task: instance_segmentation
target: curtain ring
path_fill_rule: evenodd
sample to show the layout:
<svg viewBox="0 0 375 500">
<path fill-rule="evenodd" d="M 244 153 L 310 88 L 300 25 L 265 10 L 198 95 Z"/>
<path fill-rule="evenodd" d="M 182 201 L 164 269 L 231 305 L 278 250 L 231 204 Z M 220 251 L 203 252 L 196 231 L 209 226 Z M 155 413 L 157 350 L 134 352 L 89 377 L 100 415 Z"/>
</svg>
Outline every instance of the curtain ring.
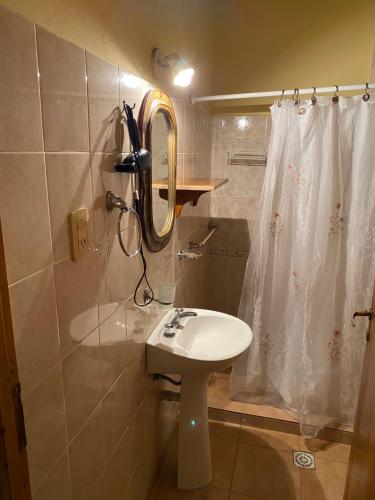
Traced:
<svg viewBox="0 0 375 500">
<path fill-rule="evenodd" d="M 285 89 L 283 89 L 281 95 L 277 101 L 278 108 L 279 107 L 283 106 L 282 105 L 283 100 L 284 96 Z"/>
<path fill-rule="evenodd" d="M 299 89 L 297 88 L 294 89 L 293 98 L 292 98 L 293 100 L 295 105 L 299 104 L 300 103 L 299 94 Z"/>
<path fill-rule="evenodd" d="M 370 98 L 369 89 L 369 85 L 367 81 L 366 83 L 366 91 L 362 98 L 363 98 L 363 101 L 367 102 Z"/>
<path fill-rule="evenodd" d="M 313 92 L 311 98 L 311 104 L 314 105 L 315 105 L 317 101 L 316 94 L 316 89 L 315 87 L 311 87 L 313 88 Z"/>
<path fill-rule="evenodd" d="M 334 104 L 338 103 L 339 100 L 339 96 L 337 94 L 339 90 L 339 88 L 337 84 L 336 86 L 335 84 L 336 90 L 333 97 L 332 96 L 332 101 Z"/>
</svg>

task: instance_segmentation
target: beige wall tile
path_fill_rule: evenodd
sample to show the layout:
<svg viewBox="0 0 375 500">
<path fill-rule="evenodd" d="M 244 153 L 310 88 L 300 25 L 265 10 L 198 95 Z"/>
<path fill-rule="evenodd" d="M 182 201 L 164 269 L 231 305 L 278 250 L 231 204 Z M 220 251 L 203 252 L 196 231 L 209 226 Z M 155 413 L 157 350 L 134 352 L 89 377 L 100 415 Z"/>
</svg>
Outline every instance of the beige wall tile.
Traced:
<svg viewBox="0 0 375 500">
<path fill-rule="evenodd" d="M 139 460 L 142 454 L 145 450 L 145 446 L 149 444 L 149 442 L 146 438 L 149 430 L 146 419 L 146 404 L 142 402 L 134 416 L 129 426 L 130 438 L 130 445 L 131 463 L 133 467 Z M 158 431 L 160 432 L 163 430 L 159 427 Z"/>
<path fill-rule="evenodd" d="M 83 425 L 98 403 L 101 397 L 101 378 L 99 344 L 99 331 L 95 330 L 83 340 L 79 346 L 64 360 L 63 365 L 64 389 L 66 408 L 68 439 L 70 441 Z"/>
<path fill-rule="evenodd" d="M 132 487 L 132 496 L 133 500 L 142 500 L 147 497 L 148 487 L 151 481 L 148 473 L 146 461 L 146 457 L 142 455 L 136 466 L 135 470 L 131 479 Z"/>
<path fill-rule="evenodd" d="M 141 277 L 143 270 L 141 259 L 138 256 L 134 258 L 125 258 L 125 297 L 133 296 L 136 287 Z M 129 228 L 122 232 L 122 237 L 124 244 L 129 251 L 133 252 L 137 248 L 138 236 L 138 228 Z M 141 292 L 139 300 L 143 300 Z"/>
<path fill-rule="evenodd" d="M 242 285 L 240 288 L 234 287 L 230 287 L 228 290 L 228 303 L 227 305 L 228 309 L 228 313 L 237 317 L 239 308 L 241 302 L 242 290 Z"/>
<path fill-rule="evenodd" d="M 193 153 L 193 139 L 194 117 L 194 106 L 191 104 L 185 101 L 184 110 L 184 114 L 183 147 L 183 153 Z"/>
<path fill-rule="evenodd" d="M 218 286 L 220 287 L 212 286 L 206 286 L 206 308 L 227 313 L 229 309 L 227 286 Z"/>
<path fill-rule="evenodd" d="M 32 491 L 37 490 L 46 476 L 51 467 L 57 460 L 63 451 L 67 444 L 65 423 L 64 400 L 61 367 L 58 367 L 38 386 L 25 398 L 23 402 L 28 443 L 27 449 L 29 466 L 30 479 Z"/>
<path fill-rule="evenodd" d="M 230 281 L 230 285 L 235 288 L 242 288 L 247 262 L 247 256 L 241 257 L 234 257 L 229 258 L 229 267 Z"/>
<path fill-rule="evenodd" d="M 254 192 L 248 192 L 247 196 L 227 197 L 223 197 L 219 196 L 219 190 L 218 192 L 218 196 L 212 196 L 212 209 L 211 214 L 213 217 L 217 217 L 237 219 L 248 219 L 255 218 L 257 207 L 258 207 L 259 197 L 258 193 Z"/>
<path fill-rule="evenodd" d="M 77 262 L 67 261 L 60 263 L 55 266 L 55 277 L 58 315 L 60 342 L 61 352 L 64 357 L 75 348 L 84 337 L 98 326 L 98 309 L 96 279 L 97 258 L 92 256 Z"/>
<path fill-rule="evenodd" d="M 32 23 L 1 6 L 0 11 L 0 64 L 1 68 L 0 85 L 0 151 L 41 151 L 43 147 L 37 61 L 34 26 Z"/>
<path fill-rule="evenodd" d="M 123 306 L 119 306 L 99 327 L 100 335 L 101 371 L 102 373 L 102 383 L 104 391 L 108 390 L 129 362 L 129 356 L 126 335 L 127 337 L 126 324 L 127 320 Z"/>
<path fill-rule="evenodd" d="M 86 51 L 87 76 L 88 80 L 89 125 L 90 143 L 90 152 L 120 152 L 122 149 L 121 138 L 122 134 L 121 129 L 121 121 L 119 111 L 119 82 L 118 67 L 111 64 L 99 58 Z"/>
<path fill-rule="evenodd" d="M 81 208 L 87 208 L 91 211 L 92 203 L 92 193 L 89 157 L 87 153 L 77 153 L 73 154 L 65 153 L 59 154 L 46 154 L 46 163 L 52 238 L 54 261 L 58 262 L 71 257 L 70 213 L 74 210 Z M 91 231 L 91 243 L 93 240 L 93 231 Z M 91 221 L 90 228 L 94 227 Z"/>
<path fill-rule="evenodd" d="M 70 240 L 68 218 L 70 211 L 83 206 L 94 209 L 96 243 L 106 241 L 116 233 L 117 213 L 111 220 L 103 209 L 105 192 L 110 189 L 132 202 L 132 192 L 128 177 L 112 171 L 118 152 L 128 150 L 127 129 L 123 130 L 118 115 L 119 97 L 136 106 L 136 117 L 144 94 L 151 86 L 143 80 L 138 88 L 127 87 L 124 71 L 119 73 L 117 67 L 83 50 L 38 28 L 39 57 L 47 166 L 47 178 L 42 155 L 1 155 L 0 160 L 0 206 L 7 252 L 8 272 L 13 282 L 52 264 L 49 220 L 52 228 L 57 304 L 53 297 L 53 276 L 50 268 L 11 287 L 14 291 L 13 308 L 22 309 L 22 314 L 16 313 L 15 329 L 21 331 L 30 320 L 38 340 L 28 349 L 34 355 L 28 357 L 30 376 L 25 375 L 32 390 L 25 400 L 33 490 L 38 489 L 36 500 L 51 498 L 56 488 L 61 498 L 69 499 L 69 471 L 72 479 L 72 499 L 109 500 L 121 498 L 142 499 L 160 463 L 162 452 L 175 420 L 177 405 L 160 401 L 160 386 L 152 383 L 145 371 L 145 340 L 163 314 L 155 304 L 144 311 L 134 307 L 132 299 L 117 307 L 126 297 L 131 296 L 141 275 L 140 259 L 127 259 L 119 250 L 115 238 L 106 258 L 96 255 L 75 263 L 70 260 Z M 26 54 L 25 68 L 13 68 L 12 61 L 6 60 L 12 80 L 0 76 L 0 86 L 18 88 L 9 94 L 12 105 L 6 120 L 15 120 L 17 133 L 6 141 L 16 150 L 43 150 L 33 25 L 12 15 L 5 22 L 12 24 L 11 36 L 1 42 L 14 45 L 9 49 L 15 62 Z M 183 102 L 177 102 L 179 153 L 189 154 L 186 172 L 193 172 L 193 150 L 201 163 L 206 163 L 209 129 L 206 115 L 201 110 L 194 119 L 194 107 Z M 161 282 L 174 280 L 174 245 L 173 240 L 161 254 L 147 254 L 151 282 L 157 291 Z M 187 243 L 189 236 L 209 213 L 209 196 L 191 211 L 187 224 L 180 224 L 179 241 Z M 197 280 L 204 269 L 198 265 L 182 269 L 190 279 L 186 279 L 186 304 L 199 294 Z M 11 202 L 15 193 L 23 196 L 25 191 L 28 209 L 22 218 L 14 219 Z M 134 247 L 137 235 L 133 221 L 126 219 L 123 226 L 124 242 Z M 59 357 L 55 314 L 53 323 L 52 309 L 57 308 L 63 370 L 50 371 Z M 28 89 L 29 97 L 18 117 L 13 109 L 20 109 L 19 89 Z M 69 460 L 63 452 L 69 433 Z M 33 302 L 44 294 L 46 298 L 42 306 Z M 67 415 L 68 432 L 65 427 L 64 392 Z M 194 145 L 193 126 L 199 133 Z M 87 125 L 86 101 L 91 119 Z M 0 8 L 0 24 L 5 17 Z M 31 316 L 26 306 L 33 307 Z M 110 460 L 105 471 L 105 458 Z M 24 33 L 17 39 L 17 30 Z M 128 422 L 129 430 L 122 435 Z M 44 325 L 38 326 L 40 316 Z"/>
<path fill-rule="evenodd" d="M 232 277 L 229 273 L 230 258 L 224 256 L 220 256 L 212 255 L 207 259 L 204 271 L 205 273 L 204 277 L 205 283 L 209 284 L 213 286 L 228 286 Z"/>
<path fill-rule="evenodd" d="M 41 486 L 33 495 L 33 500 L 71 500 L 71 488 L 68 455 L 67 451 L 65 451 L 62 456 L 54 466 Z"/>
<path fill-rule="evenodd" d="M 194 176 L 193 169 L 193 156 L 195 155 L 189 154 L 184 154 L 183 157 L 183 177 L 184 181 L 193 177 Z"/>
<path fill-rule="evenodd" d="M 202 151 L 204 143 L 202 147 L 202 142 L 204 142 L 203 127 L 204 127 L 203 120 L 203 113 L 198 104 L 194 105 L 193 128 L 193 153 L 198 153 Z"/>
<path fill-rule="evenodd" d="M 129 423 L 129 410 L 127 402 L 128 380 L 127 371 L 125 370 L 116 381 L 105 397 L 102 403 L 103 433 L 104 431 L 104 442 L 106 458 L 108 460 L 119 443 L 121 437 Z"/>
<path fill-rule="evenodd" d="M 177 153 L 183 153 L 184 129 L 184 99 L 176 97 L 172 99 L 173 107 L 175 112 L 177 124 Z"/>
<path fill-rule="evenodd" d="M 119 196 L 124 197 L 126 193 L 123 186 L 128 175 L 116 172 L 114 167 L 119 159 L 119 155 L 115 154 L 106 154 L 96 153 L 90 155 L 90 159 L 92 176 L 93 202 L 93 214 L 95 230 L 95 240 L 96 244 L 107 240 L 117 233 L 117 224 L 119 213 L 118 211 L 108 212 L 106 208 L 106 193 L 110 190 Z"/>
<path fill-rule="evenodd" d="M 226 250 L 237 252 L 244 252 L 248 253 L 250 249 L 251 229 L 249 221 L 242 219 L 233 219 L 228 216 L 213 219 L 212 222 L 217 226 L 217 230 L 213 238 L 209 241 L 208 246 L 209 249 Z M 214 209 L 213 202 L 219 199 L 212 197 L 211 202 L 211 213 Z M 243 258 L 247 258 L 246 254 Z"/>
<path fill-rule="evenodd" d="M 133 498 L 130 494 L 129 488 L 131 471 L 133 465 L 131 460 L 130 445 L 131 437 L 129 428 L 124 433 L 119 442 L 118 445 L 110 459 L 107 465 L 108 489 L 109 491 L 108 500 L 117 500 L 121 499 L 128 500 L 133 500 Z"/>
<path fill-rule="evenodd" d="M 176 174 L 176 178 L 177 182 L 182 182 L 183 180 L 184 173 L 183 170 L 183 159 L 184 155 L 179 153 L 177 155 Z"/>
<path fill-rule="evenodd" d="M 70 467 L 72 486 L 73 500 L 81 500 L 85 499 L 96 500 L 102 500 L 106 497 L 106 493 L 105 489 L 106 485 L 103 475 L 104 463 L 104 449 L 103 434 L 101 412 L 101 407 L 98 407 L 87 422 L 82 430 L 73 442 L 69 445 L 69 453 Z"/>
<path fill-rule="evenodd" d="M 0 154 L 0 213 L 4 243 L 8 280 L 11 283 L 48 266 L 52 262 L 50 229 L 44 160 L 42 154 Z M 22 217 L 15 205 L 15 199 L 22 200 Z"/>
<path fill-rule="evenodd" d="M 99 319 L 100 324 L 103 321 L 115 311 L 121 302 L 125 299 L 126 295 L 125 259 L 127 259 L 120 247 L 117 236 L 113 236 L 110 240 L 104 244 L 102 252 L 98 256 L 98 270 L 97 274 L 98 280 Z"/>
<path fill-rule="evenodd" d="M 26 396 L 35 386 L 41 382 L 60 360 L 60 354 L 54 282 L 53 268 L 49 267 L 9 287 L 13 325 L 14 336 L 16 348 L 18 369 L 23 395 Z"/>
<path fill-rule="evenodd" d="M 86 80 L 85 54 L 83 49 L 46 31 L 38 26 L 37 31 L 38 61 L 39 65 L 43 123 L 45 151 L 89 151 L 88 130 L 87 85 Z"/>
<path fill-rule="evenodd" d="M 134 415 L 138 408 L 141 402 L 145 395 L 146 389 L 146 385 L 149 375 L 146 374 L 145 365 L 145 350 L 139 355 L 137 355 L 127 369 L 128 371 L 128 381 L 127 402 L 130 414 L 130 415 Z"/>
<path fill-rule="evenodd" d="M 124 100 L 131 108 L 135 103 L 135 107 L 133 110 L 133 116 L 137 121 L 139 112 L 145 93 L 145 82 L 140 78 L 126 71 L 119 69 L 120 91 L 120 108 L 122 109 Z M 130 143 L 128 131 L 126 124 L 122 123 L 122 134 L 123 138 L 122 143 L 122 151 L 126 152 L 130 152 Z"/>
<path fill-rule="evenodd" d="M 127 341 L 127 356 L 128 362 L 143 352 L 145 348 L 146 336 L 145 311 L 134 304 L 133 298 L 129 298 L 124 305 L 124 310 L 126 319 Z"/>
</svg>

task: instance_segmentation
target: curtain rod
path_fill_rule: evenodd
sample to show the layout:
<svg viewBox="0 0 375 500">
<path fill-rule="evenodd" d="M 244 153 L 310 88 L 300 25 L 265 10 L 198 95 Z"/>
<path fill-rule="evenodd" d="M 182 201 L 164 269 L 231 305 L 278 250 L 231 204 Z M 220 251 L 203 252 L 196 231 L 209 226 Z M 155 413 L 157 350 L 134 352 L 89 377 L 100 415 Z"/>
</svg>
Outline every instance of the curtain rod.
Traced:
<svg viewBox="0 0 375 500">
<path fill-rule="evenodd" d="M 192 97 L 191 100 L 192 104 L 199 102 L 230 100 L 269 97 L 280 97 L 283 91 L 279 90 L 277 91 L 257 92 L 233 94 L 215 95 L 210 96 Z M 342 86 L 318 87 L 314 90 L 316 94 L 323 93 L 327 93 L 339 91 L 355 91 L 360 90 L 366 92 L 366 84 L 357 84 L 355 85 L 344 85 Z M 311 88 L 299 89 L 299 95 L 313 94 L 314 89 L 312 86 Z M 295 89 L 291 90 L 285 90 L 283 95 L 286 96 L 295 94 Z M 375 82 L 367 85 L 369 89 L 375 89 Z"/>
</svg>

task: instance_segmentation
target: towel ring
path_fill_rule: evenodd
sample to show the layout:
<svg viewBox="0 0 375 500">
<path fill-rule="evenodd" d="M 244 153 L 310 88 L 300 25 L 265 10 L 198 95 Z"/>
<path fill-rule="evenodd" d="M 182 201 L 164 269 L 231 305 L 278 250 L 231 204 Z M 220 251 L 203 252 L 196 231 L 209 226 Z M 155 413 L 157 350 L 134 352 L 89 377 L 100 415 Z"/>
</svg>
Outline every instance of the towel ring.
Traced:
<svg viewBox="0 0 375 500">
<path fill-rule="evenodd" d="M 365 93 L 362 97 L 363 101 L 367 102 L 370 98 L 369 89 L 369 85 L 367 81 L 366 83 L 366 89 L 365 87 L 366 92 Z"/>
</svg>

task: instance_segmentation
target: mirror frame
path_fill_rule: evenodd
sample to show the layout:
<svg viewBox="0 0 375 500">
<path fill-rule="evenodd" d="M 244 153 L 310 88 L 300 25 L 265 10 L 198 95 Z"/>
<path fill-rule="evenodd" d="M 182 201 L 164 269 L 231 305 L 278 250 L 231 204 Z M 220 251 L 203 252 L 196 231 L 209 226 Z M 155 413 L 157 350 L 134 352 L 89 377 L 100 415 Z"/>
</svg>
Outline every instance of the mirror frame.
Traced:
<svg viewBox="0 0 375 500">
<path fill-rule="evenodd" d="M 152 163 L 150 169 L 142 173 L 143 179 L 143 186 L 140 186 L 140 190 L 144 189 L 143 208 L 141 211 L 141 219 L 143 238 L 149 250 L 153 252 L 157 252 L 163 249 L 168 243 L 171 237 L 175 219 L 176 189 L 177 149 L 177 124 L 176 117 L 171 99 L 166 93 L 159 89 L 151 89 L 144 96 L 138 117 L 138 125 L 142 140 L 143 146 L 152 154 L 152 124 L 157 112 L 163 112 L 168 122 L 170 131 L 168 139 L 168 214 L 162 232 L 158 233 L 155 228 L 153 220 L 152 189 Z"/>
</svg>

